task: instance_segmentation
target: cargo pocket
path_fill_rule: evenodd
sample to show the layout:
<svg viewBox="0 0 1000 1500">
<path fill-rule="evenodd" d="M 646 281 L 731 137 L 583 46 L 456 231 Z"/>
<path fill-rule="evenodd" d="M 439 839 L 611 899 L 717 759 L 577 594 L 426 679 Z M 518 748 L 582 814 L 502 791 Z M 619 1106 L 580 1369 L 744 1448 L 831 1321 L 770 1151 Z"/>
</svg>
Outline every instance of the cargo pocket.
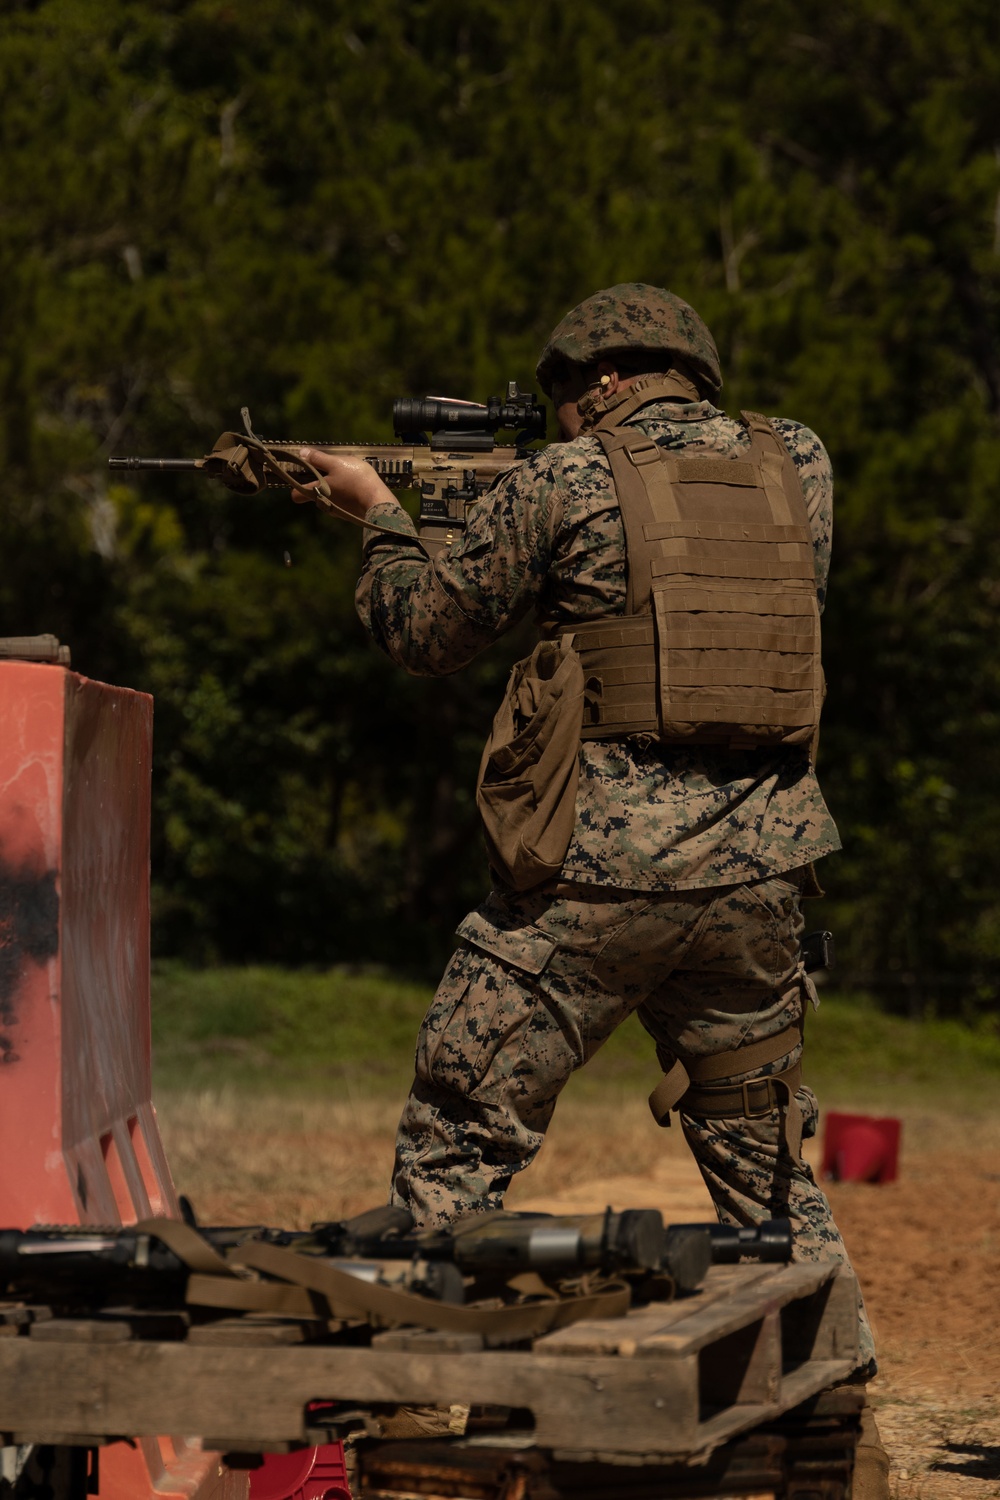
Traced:
<svg viewBox="0 0 1000 1500">
<path fill-rule="evenodd" d="M 518 1058 L 526 1027 L 534 1012 L 538 995 L 537 980 L 557 946 L 554 940 L 536 928 L 498 929 L 477 913 L 472 913 L 462 921 L 457 931 L 464 944 L 455 952 L 439 994 L 441 1025 L 433 1026 L 429 1013 L 418 1048 L 418 1071 L 433 1085 L 461 1096 L 471 1095 L 492 1073 L 498 1082 L 508 1078 Z"/>
<path fill-rule="evenodd" d="M 796 1025 L 802 1015 L 808 991 L 801 965 L 801 937 L 803 922 L 800 907 L 800 893 L 796 883 L 778 875 L 743 887 L 743 894 L 751 900 L 757 918 L 747 926 L 745 953 L 748 969 L 766 977 L 770 993 L 766 996 L 736 1042 L 737 1048 L 751 1035 L 759 1041 L 762 1025 L 768 1035 Z"/>
<path fill-rule="evenodd" d="M 451 1093 L 466 1095 L 472 1092 L 481 1081 L 495 1053 L 494 1039 L 496 1018 L 506 987 L 507 976 L 502 970 L 492 969 L 480 972 L 468 980 L 443 1026 L 437 1031 L 432 1043 L 426 1049 L 423 1072 L 432 1084 Z"/>
<path fill-rule="evenodd" d="M 456 930 L 456 935 L 467 943 L 499 959 L 506 965 L 529 975 L 538 975 L 543 972 L 557 947 L 557 941 L 534 925 L 507 928 L 499 927 L 475 910 L 464 918 Z"/>
</svg>

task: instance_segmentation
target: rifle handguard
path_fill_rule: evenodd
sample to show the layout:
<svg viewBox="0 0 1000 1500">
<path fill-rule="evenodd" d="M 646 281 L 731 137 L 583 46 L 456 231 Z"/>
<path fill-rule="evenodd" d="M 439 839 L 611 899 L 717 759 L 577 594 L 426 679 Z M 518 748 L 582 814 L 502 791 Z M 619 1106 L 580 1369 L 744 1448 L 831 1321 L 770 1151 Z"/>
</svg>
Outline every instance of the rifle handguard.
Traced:
<svg viewBox="0 0 1000 1500">
<path fill-rule="evenodd" d="M 299 488 L 315 481 L 316 487 L 312 494 L 318 506 L 353 524 L 389 535 L 398 541 L 403 535 L 396 529 L 354 515 L 334 502 L 327 477 L 302 457 L 298 450 L 268 443 L 254 433 L 248 408 L 242 407 L 241 413 L 246 431 L 243 435 L 227 431 L 221 435 L 211 453 L 195 461 L 195 466 L 211 477 L 219 479 L 235 492 L 252 495 L 267 487 Z M 413 539 L 428 556 L 428 550 L 419 537 Z"/>
</svg>

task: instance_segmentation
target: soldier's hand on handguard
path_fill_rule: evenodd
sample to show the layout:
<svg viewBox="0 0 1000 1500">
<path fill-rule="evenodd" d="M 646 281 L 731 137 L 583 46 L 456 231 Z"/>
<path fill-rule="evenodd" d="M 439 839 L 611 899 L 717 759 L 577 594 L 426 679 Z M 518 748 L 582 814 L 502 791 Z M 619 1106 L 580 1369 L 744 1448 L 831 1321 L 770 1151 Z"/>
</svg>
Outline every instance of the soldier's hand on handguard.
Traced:
<svg viewBox="0 0 1000 1500">
<path fill-rule="evenodd" d="M 302 447 L 298 451 L 303 460 L 324 476 L 328 485 L 333 506 L 361 521 L 372 505 L 395 498 L 366 459 L 358 457 L 343 457 L 313 448 Z M 291 490 L 292 499 L 299 504 L 315 501 L 322 506 L 330 504 L 317 492 L 318 482 Z"/>
</svg>

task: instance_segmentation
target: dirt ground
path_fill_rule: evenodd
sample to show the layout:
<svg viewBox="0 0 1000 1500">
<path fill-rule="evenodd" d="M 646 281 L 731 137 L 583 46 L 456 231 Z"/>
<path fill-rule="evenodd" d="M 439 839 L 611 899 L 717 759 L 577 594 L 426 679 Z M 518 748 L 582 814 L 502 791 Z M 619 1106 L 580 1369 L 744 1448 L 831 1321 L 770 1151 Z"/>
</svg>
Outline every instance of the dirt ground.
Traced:
<svg viewBox="0 0 1000 1500">
<path fill-rule="evenodd" d="M 864 1289 L 879 1345 L 880 1373 L 870 1389 L 891 1461 L 894 1500 L 990 1500 L 1000 1493 L 1000 1115 L 972 1121 L 904 1110 L 901 1178 L 890 1186 L 828 1185 L 831 1202 Z M 358 1211 L 384 1200 L 398 1101 L 363 1098 L 332 1103 L 188 1096 L 160 1100 L 161 1125 L 178 1187 L 190 1195 L 203 1222 L 267 1222 L 295 1226 Z M 657 1131 L 638 1100 L 566 1098 L 542 1154 L 509 1195 L 510 1206 L 567 1211 L 654 1206 L 672 1223 L 709 1217 L 710 1203 L 678 1130 Z M 814 1141 L 806 1147 L 815 1166 L 820 1154 Z"/>
</svg>

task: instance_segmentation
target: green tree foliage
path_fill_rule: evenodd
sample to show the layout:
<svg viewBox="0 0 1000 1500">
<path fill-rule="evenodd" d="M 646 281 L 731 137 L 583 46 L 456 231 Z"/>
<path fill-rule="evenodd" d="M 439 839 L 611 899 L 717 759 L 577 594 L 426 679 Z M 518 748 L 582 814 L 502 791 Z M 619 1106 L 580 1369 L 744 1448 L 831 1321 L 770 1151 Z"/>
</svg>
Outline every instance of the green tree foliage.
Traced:
<svg viewBox="0 0 1000 1500">
<path fill-rule="evenodd" d="M 243 0 L 46 0 L 6 6 L 0 24 L 0 538 L 0 630 L 59 630 L 82 670 L 153 690 L 157 701 L 155 865 L 159 946 L 191 956 L 318 961 L 369 956 L 432 961 L 482 881 L 471 791 L 479 746 L 517 643 L 505 643 L 455 680 L 411 683 L 369 648 L 351 611 L 358 535 L 277 499 L 243 501 L 197 480 L 107 484 L 108 452 L 199 454 L 247 403 L 263 431 L 309 439 L 387 437 L 392 395 L 439 389 L 480 398 L 514 376 L 528 385 L 536 351 L 558 316 L 597 286 L 635 278 L 670 285 L 706 315 L 723 353 L 727 403 L 793 416 L 817 428 L 834 456 L 840 501 L 826 643 L 830 686 L 821 769 L 847 848 L 825 871 L 845 965 L 905 1004 L 960 1009 L 993 999 L 999 982 L 1000 673 L 990 636 L 1000 590 L 997 489 L 1000 472 L 1000 40 L 992 1 L 708 0 L 696 7 L 439 0 Z"/>
</svg>

